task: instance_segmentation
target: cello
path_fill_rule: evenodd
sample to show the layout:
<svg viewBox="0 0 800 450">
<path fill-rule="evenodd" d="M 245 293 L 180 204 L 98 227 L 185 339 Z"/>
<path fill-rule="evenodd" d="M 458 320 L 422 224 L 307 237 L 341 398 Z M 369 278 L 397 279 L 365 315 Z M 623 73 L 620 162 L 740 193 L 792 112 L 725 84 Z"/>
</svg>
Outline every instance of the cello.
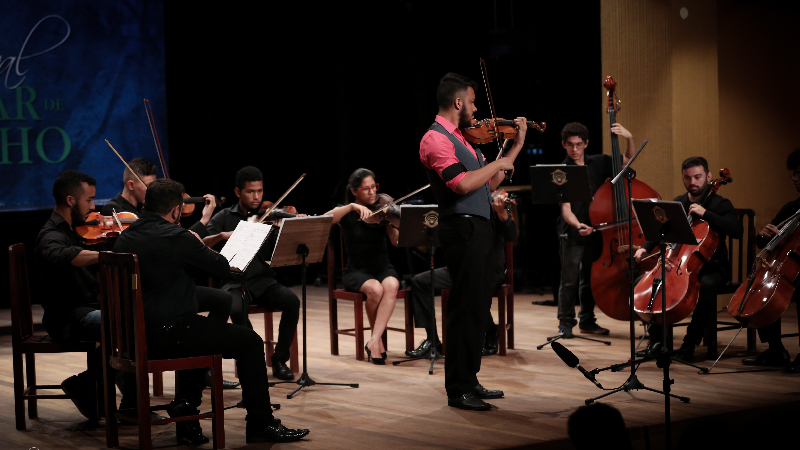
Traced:
<svg viewBox="0 0 800 450">
<path fill-rule="evenodd" d="M 694 310 L 698 302 L 701 283 L 698 277 L 703 265 L 710 260 L 716 251 L 719 244 L 719 237 L 703 219 L 693 220 L 693 214 L 687 217 L 697 240 L 697 245 L 669 244 L 665 256 L 666 280 L 662 280 L 653 293 L 653 282 L 656 278 L 660 279 L 662 271 L 660 258 L 655 267 L 642 277 L 634 291 L 634 310 L 646 322 L 654 318 L 656 323 L 663 323 L 663 316 L 660 290 L 666 288 L 666 324 L 672 325 L 688 317 Z M 724 168 L 720 170 L 720 178 L 711 182 L 699 204 L 704 207 L 721 186 L 732 182 L 728 168 Z"/>
<path fill-rule="evenodd" d="M 591 273 L 591 288 L 597 307 L 611 318 L 619 320 L 630 320 L 630 292 L 629 265 L 626 260 L 629 254 L 631 243 L 637 250 L 645 241 L 642 233 L 634 231 L 633 242 L 629 242 L 628 219 L 631 213 L 628 209 L 628 189 L 624 183 L 612 184 L 607 180 L 595 193 L 589 211 L 591 224 L 610 224 L 598 229 L 602 237 L 602 252 L 599 258 L 593 262 Z M 616 114 L 620 109 L 619 99 L 616 94 L 616 83 L 609 75 L 603 85 L 607 90 L 607 101 L 606 108 L 609 118 L 609 127 L 616 123 Z M 645 183 L 637 179 L 632 179 L 632 198 L 638 199 L 651 198 L 661 198 L 658 193 Z M 611 138 L 613 174 L 618 174 L 623 168 L 618 136 L 612 132 Z"/>
<path fill-rule="evenodd" d="M 746 283 L 742 283 L 734 294 L 727 308 L 728 312 L 746 328 L 761 328 L 776 322 L 786 310 L 794 294 L 795 286 L 800 269 L 800 210 L 792 216 L 778 226 L 780 230 L 756 257 L 750 274 Z"/>
</svg>

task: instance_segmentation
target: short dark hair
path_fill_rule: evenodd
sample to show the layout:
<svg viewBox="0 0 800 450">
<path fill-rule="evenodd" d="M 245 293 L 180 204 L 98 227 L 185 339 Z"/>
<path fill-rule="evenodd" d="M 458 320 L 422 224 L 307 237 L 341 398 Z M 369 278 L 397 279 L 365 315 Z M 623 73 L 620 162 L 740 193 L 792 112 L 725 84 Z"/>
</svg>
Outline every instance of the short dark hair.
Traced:
<svg viewBox="0 0 800 450">
<path fill-rule="evenodd" d="M 576 122 L 572 122 L 565 125 L 561 132 L 561 138 L 562 142 L 566 142 L 570 137 L 574 136 L 578 136 L 584 142 L 588 141 L 589 137 L 589 132 L 588 128 L 584 125 L 580 123 Z"/>
<path fill-rule="evenodd" d="M 799 166 L 800 166 L 800 147 L 791 152 L 788 156 L 786 162 L 786 166 L 788 170 L 793 170 Z"/>
<path fill-rule="evenodd" d="M 137 157 L 130 160 L 128 164 L 133 171 L 133 173 L 126 167 L 123 173 L 123 181 L 125 184 L 129 180 L 137 180 L 133 175 L 134 172 L 140 178 L 145 176 L 156 175 L 158 170 L 156 166 L 150 162 L 142 158 Z"/>
<path fill-rule="evenodd" d="M 364 179 L 368 177 L 375 179 L 375 174 L 371 170 L 364 168 L 359 168 L 354 171 L 350 176 L 348 180 L 347 188 L 346 193 L 346 200 L 349 202 L 353 202 L 355 199 L 350 189 L 358 189 L 361 185 Z"/>
<path fill-rule="evenodd" d="M 154 213 L 162 216 L 167 214 L 177 205 L 182 204 L 183 201 L 182 196 L 185 192 L 185 188 L 181 183 L 171 179 L 161 178 L 153 181 L 146 190 L 144 208 L 145 211 Z"/>
<path fill-rule="evenodd" d="M 575 449 L 579 450 L 597 448 L 599 442 L 602 448 L 614 448 L 623 450 L 632 448 L 630 437 L 621 414 L 616 408 L 604 403 L 593 403 L 577 409 L 569 416 L 567 426 L 569 435 Z"/>
<path fill-rule="evenodd" d="M 93 177 L 75 170 L 64 170 L 57 178 L 54 183 L 52 192 L 57 206 L 67 206 L 66 196 L 79 197 L 83 192 L 83 187 L 82 183 L 86 183 L 91 186 L 96 186 L 96 181 Z"/>
<path fill-rule="evenodd" d="M 436 92 L 437 103 L 440 109 L 449 109 L 459 94 L 465 91 L 470 87 L 477 92 L 477 86 L 474 81 L 464 76 L 451 72 L 445 75 L 440 81 Z"/>
<path fill-rule="evenodd" d="M 260 170 L 253 166 L 246 166 L 237 171 L 236 176 L 236 181 L 235 181 L 237 189 L 244 189 L 246 182 L 250 182 L 263 181 L 263 176 Z"/>
<path fill-rule="evenodd" d="M 709 173 L 708 162 L 704 157 L 698 156 L 690 157 L 683 161 L 681 169 L 682 171 L 693 167 L 700 166 L 704 168 L 705 173 Z"/>
</svg>

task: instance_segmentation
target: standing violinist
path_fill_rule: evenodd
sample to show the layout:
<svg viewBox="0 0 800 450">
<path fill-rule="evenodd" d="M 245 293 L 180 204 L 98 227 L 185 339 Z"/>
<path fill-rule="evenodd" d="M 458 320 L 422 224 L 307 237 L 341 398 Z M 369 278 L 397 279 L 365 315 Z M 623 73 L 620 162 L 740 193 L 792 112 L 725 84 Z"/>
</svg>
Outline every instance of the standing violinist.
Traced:
<svg viewBox="0 0 800 450">
<path fill-rule="evenodd" d="M 513 146 L 503 157 L 488 164 L 479 150 L 472 147 L 459 129 L 471 126 L 475 111 L 475 83 L 466 77 L 449 72 L 440 81 L 436 95 L 438 113 L 433 123 L 421 139 L 419 154 L 439 206 L 439 239 L 444 249 L 453 286 L 448 304 L 446 338 L 448 345 L 445 361 L 445 385 L 449 406 L 470 410 L 489 410 L 492 406 L 482 400 L 503 397 L 503 391 L 485 389 L 478 381 L 477 374 L 480 370 L 485 327 L 490 319 L 490 311 L 494 262 L 492 255 L 494 238 L 494 227 L 490 192 L 498 187 L 505 177 L 504 171 L 513 171 L 513 164 L 523 145 L 528 123 L 523 116 L 512 120 L 517 130 Z"/>
<path fill-rule="evenodd" d="M 592 262 L 596 257 L 591 250 L 593 228 L 589 216 L 590 203 L 584 202 L 562 203 L 562 214 L 559 219 L 558 228 L 560 238 L 561 278 L 558 296 L 559 335 L 569 338 L 573 336 L 573 326 L 578 325 L 582 334 L 608 335 L 609 330 L 597 325 L 594 312 L 595 304 L 590 285 Z M 606 154 L 594 155 L 585 155 L 589 142 L 589 132 L 587 127 L 576 122 L 566 124 L 561 133 L 562 145 L 568 154 L 562 164 L 573 165 L 584 165 L 588 167 L 591 190 L 593 195 L 602 186 L 606 179 L 614 176 L 612 156 Z M 611 125 L 611 132 L 627 140 L 627 149 L 623 156 L 623 166 L 632 156 L 636 149 L 636 144 L 631 133 L 619 123 Z M 575 318 L 575 305 L 580 300 L 580 309 L 577 322 Z"/>
<path fill-rule="evenodd" d="M 386 357 L 382 337 L 394 310 L 399 283 L 397 273 L 389 260 L 386 239 L 387 234 L 392 244 L 396 246 L 399 233 L 397 228 L 391 223 L 380 225 L 368 224 L 363 221 L 373 213 L 368 207 L 375 204 L 379 198 L 378 190 L 379 186 L 372 171 L 361 167 L 353 172 L 348 179 L 347 199 L 352 203 L 335 208 L 325 213 L 333 215 L 333 224 L 340 224 L 347 256 L 347 263 L 343 271 L 343 285 L 345 290 L 363 293 L 366 297 L 366 310 L 371 329 L 371 335 L 365 347 L 369 360 L 378 365 L 384 365 Z"/>
<path fill-rule="evenodd" d="M 238 276 L 232 275 L 223 282 L 222 290 L 229 292 L 231 303 L 230 315 L 233 323 L 252 327 L 248 317 L 248 310 L 251 302 L 282 312 L 279 326 L 278 339 L 271 359 L 272 375 L 281 380 L 292 380 L 295 376 L 286 363 L 290 357 L 290 348 L 295 335 L 299 318 L 300 301 L 294 293 L 276 280 L 274 271 L 266 261 L 270 259 L 276 243 L 277 233 L 271 233 L 243 274 Z M 262 204 L 263 188 L 263 176 L 260 170 L 253 166 L 247 166 L 237 171 L 234 192 L 239 200 L 235 205 L 222 209 L 213 216 L 207 226 L 209 235 L 203 239 L 207 246 L 212 247 L 229 238 L 239 222 L 259 213 Z"/>
<path fill-rule="evenodd" d="M 781 340 L 781 319 L 779 318 L 775 323 L 762 328 L 758 329 L 759 337 L 762 343 L 768 343 L 768 349 L 756 357 L 744 359 L 742 363 L 746 365 L 769 366 L 776 366 L 780 367 L 789 365 L 787 371 L 800 374 L 800 353 L 789 366 L 790 357 Z M 800 208 L 800 198 L 785 204 L 780 210 L 771 223 L 766 225 L 758 234 L 756 243 L 759 248 L 765 247 L 774 236 L 780 232 L 777 225 L 794 215 Z M 796 190 L 800 193 L 800 148 L 793 151 L 787 158 L 786 165 Z M 798 310 L 798 320 L 800 324 L 800 289 L 795 289 L 793 299 Z"/>
<path fill-rule="evenodd" d="M 698 301 L 682 344 L 676 357 L 689 363 L 693 359 L 695 347 L 700 344 L 707 326 L 715 314 L 717 291 L 732 278 L 725 237 L 730 236 L 736 239 L 741 239 L 744 230 L 731 202 L 718 194 L 710 194 L 712 174 L 709 173 L 707 160 L 703 157 L 695 156 L 686 159 L 682 164 L 682 179 L 687 193 L 673 199 L 682 203 L 686 211 L 696 219 L 703 219 L 719 237 L 719 243 L 715 252 L 703 266 L 698 275 L 700 286 Z M 652 357 L 662 351 L 661 346 L 662 326 L 654 324 L 648 329 L 649 341 L 647 347 L 636 355 Z M 642 257 L 656 247 L 657 242 L 647 241 L 636 251 L 634 256 L 637 262 L 641 261 Z"/>
</svg>

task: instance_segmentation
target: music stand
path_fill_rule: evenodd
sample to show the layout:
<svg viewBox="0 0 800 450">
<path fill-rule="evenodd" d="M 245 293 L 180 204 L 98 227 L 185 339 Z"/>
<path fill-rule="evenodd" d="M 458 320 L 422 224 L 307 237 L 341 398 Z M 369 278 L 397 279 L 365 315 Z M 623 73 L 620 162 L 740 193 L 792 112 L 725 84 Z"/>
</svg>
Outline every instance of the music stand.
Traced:
<svg viewBox="0 0 800 450">
<path fill-rule="evenodd" d="M 438 205 L 401 205 L 401 209 L 398 243 L 399 247 L 415 247 L 426 246 L 430 262 L 429 266 L 430 276 L 430 297 L 432 304 L 435 298 L 434 277 L 434 256 L 435 248 L 440 246 L 437 229 L 439 216 Z M 429 375 L 433 375 L 433 368 L 436 361 L 445 357 L 438 352 L 437 345 L 432 344 L 427 354 L 415 358 L 393 361 L 393 366 L 406 362 L 426 359 L 430 360 Z M 432 320 L 434 331 L 438 337 L 435 315 L 435 305 L 432 305 Z"/>
<path fill-rule="evenodd" d="M 329 215 L 310 217 L 299 217 L 284 219 L 282 225 L 279 229 L 276 243 L 270 263 L 272 267 L 290 266 L 300 264 L 302 268 L 302 300 L 303 334 L 303 370 L 300 378 L 296 381 L 271 382 L 270 385 L 289 383 L 295 383 L 299 386 L 287 395 L 287 399 L 291 399 L 293 395 L 303 388 L 315 385 L 349 386 L 355 388 L 359 387 L 359 383 L 325 383 L 317 382 L 309 377 L 307 369 L 307 328 L 306 324 L 307 312 L 307 281 L 306 276 L 308 264 L 322 261 L 331 227 L 333 216 Z"/>
<path fill-rule="evenodd" d="M 565 165 L 541 165 L 531 166 L 531 182 L 532 202 L 536 204 L 543 204 L 589 202 L 593 200 L 589 178 L 588 167 L 584 165 Z M 573 335 L 560 335 L 547 337 L 547 342 L 536 347 L 539 350 L 557 340 L 562 339 L 571 339 L 575 338 L 602 343 L 609 346 L 612 342 L 571 334 Z"/>
</svg>

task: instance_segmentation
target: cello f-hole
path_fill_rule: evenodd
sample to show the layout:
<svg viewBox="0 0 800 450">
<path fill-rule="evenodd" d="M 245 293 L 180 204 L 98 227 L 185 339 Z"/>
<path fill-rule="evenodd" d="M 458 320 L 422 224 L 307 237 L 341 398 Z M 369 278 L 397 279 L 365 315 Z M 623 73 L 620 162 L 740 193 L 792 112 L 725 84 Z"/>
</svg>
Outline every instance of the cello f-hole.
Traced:
<svg viewBox="0 0 800 450">
<path fill-rule="evenodd" d="M 608 268 L 612 266 L 613 265 L 614 255 L 613 249 L 617 246 L 618 246 L 618 242 L 619 242 L 617 238 L 611 240 L 609 244 L 609 261 L 607 262 L 603 262 L 603 267 Z"/>
</svg>

